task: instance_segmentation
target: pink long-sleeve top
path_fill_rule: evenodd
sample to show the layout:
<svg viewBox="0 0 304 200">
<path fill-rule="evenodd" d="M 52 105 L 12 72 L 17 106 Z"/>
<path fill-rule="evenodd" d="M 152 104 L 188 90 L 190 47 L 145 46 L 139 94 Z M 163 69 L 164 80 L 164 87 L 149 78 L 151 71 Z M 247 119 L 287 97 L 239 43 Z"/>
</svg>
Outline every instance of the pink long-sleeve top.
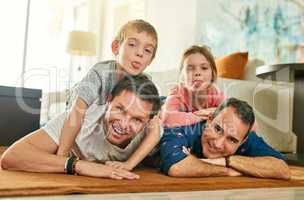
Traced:
<svg viewBox="0 0 304 200">
<path fill-rule="evenodd" d="M 175 87 L 171 93 L 167 98 L 162 112 L 162 118 L 164 127 L 168 127 L 168 128 L 180 126 L 190 125 L 198 122 L 203 120 L 192 112 L 194 112 L 200 109 L 212 108 L 213 107 L 218 107 L 225 98 L 224 94 L 218 89 L 212 86 L 207 89 L 205 96 L 206 102 L 199 108 L 197 108 L 192 105 L 192 93 L 183 86 L 179 85 L 179 86 Z"/>
</svg>

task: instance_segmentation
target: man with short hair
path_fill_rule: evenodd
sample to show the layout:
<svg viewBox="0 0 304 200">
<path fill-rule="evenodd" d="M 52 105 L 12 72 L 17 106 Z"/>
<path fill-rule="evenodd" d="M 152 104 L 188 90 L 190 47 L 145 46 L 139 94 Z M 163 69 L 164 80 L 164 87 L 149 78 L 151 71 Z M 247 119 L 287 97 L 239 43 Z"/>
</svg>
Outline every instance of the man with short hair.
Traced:
<svg viewBox="0 0 304 200">
<path fill-rule="evenodd" d="M 248 175 L 258 177 L 271 178 L 290 179 L 290 174 L 288 166 L 284 161 L 283 155 L 276 151 L 264 142 L 262 138 L 258 137 L 255 132 L 250 132 L 252 126 L 255 120 L 254 114 L 252 108 L 245 102 L 234 98 L 230 98 L 223 102 L 217 109 L 207 122 L 203 122 L 188 126 L 166 129 L 161 142 L 161 169 L 163 173 L 176 177 L 197 177 L 220 176 L 231 176 Z"/>
<path fill-rule="evenodd" d="M 66 157 L 56 155 L 66 113 L 63 113 L 51 121 L 44 127 L 28 135 L 16 142 L 3 153 L 1 160 L 1 165 L 3 169 L 36 172 L 57 173 L 78 174 L 88 176 L 112 178 L 113 179 L 135 179 L 140 177 L 135 174 L 122 169 L 116 169 L 113 167 L 102 164 L 108 160 L 125 161 L 135 151 L 145 136 L 144 129 L 150 124 L 152 131 L 159 131 L 158 124 L 158 117 L 152 119 L 158 112 L 160 108 L 160 99 L 156 86 L 144 75 L 139 75 L 134 77 L 127 77 L 120 81 L 114 88 L 111 93 L 111 98 L 106 105 L 93 104 L 87 110 L 85 116 L 80 132 L 75 141 L 73 151 L 77 156 Z"/>
</svg>

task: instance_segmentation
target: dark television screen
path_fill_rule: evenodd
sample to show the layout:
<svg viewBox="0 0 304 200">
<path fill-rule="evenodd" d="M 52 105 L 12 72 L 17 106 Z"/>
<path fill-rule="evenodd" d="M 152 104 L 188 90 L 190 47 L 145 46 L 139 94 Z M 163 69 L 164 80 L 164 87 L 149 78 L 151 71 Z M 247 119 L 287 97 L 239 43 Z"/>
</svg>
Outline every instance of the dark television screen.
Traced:
<svg viewBox="0 0 304 200">
<path fill-rule="evenodd" d="M 40 115 L 41 101 L 42 91 L 38 89 L 20 88 L 3 86 L 0 86 L 0 145 L 4 146 L 8 146 L 20 138 L 29 133 L 39 128 L 40 126 Z"/>
</svg>

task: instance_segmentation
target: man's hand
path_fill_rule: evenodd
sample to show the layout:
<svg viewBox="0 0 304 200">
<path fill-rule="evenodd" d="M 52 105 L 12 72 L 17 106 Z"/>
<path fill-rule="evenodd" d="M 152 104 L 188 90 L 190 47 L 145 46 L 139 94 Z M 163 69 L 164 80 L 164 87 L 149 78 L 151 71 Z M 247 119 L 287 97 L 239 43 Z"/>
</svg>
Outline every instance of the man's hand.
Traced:
<svg viewBox="0 0 304 200">
<path fill-rule="evenodd" d="M 226 167 L 226 162 L 225 158 L 216 158 L 212 159 L 198 159 L 204 162 L 205 163 L 212 164 L 210 165 L 215 165 L 219 166 Z M 230 176 L 241 176 L 242 174 L 242 173 L 236 170 L 231 168 L 227 168 L 227 174 L 225 175 Z M 191 156 L 191 150 L 190 148 L 186 148 L 184 145 L 182 148 L 182 150 L 185 154 L 189 156 L 190 154 Z"/>
<path fill-rule="evenodd" d="M 207 158 L 202 159 L 198 159 L 206 163 L 214 165 L 226 167 L 226 162 L 225 158 L 221 157 L 223 158 L 205 159 Z M 185 154 L 189 156 L 190 154 L 191 156 L 191 148 L 188 148 L 184 146 L 183 145 L 182 150 Z"/>
<path fill-rule="evenodd" d="M 78 174 L 86 176 L 98 177 L 102 178 L 119 179 L 117 180 L 126 179 L 132 180 L 134 179 L 138 179 L 140 178 L 139 175 L 133 173 L 123 169 L 117 169 L 111 166 L 107 166 L 99 163 L 88 162 L 90 161 L 79 160 L 76 164 L 75 169 Z"/>
<path fill-rule="evenodd" d="M 106 161 L 105 165 L 116 168 L 117 169 L 122 169 L 130 171 L 134 168 L 126 161 L 127 162 L 112 161 Z"/>
<path fill-rule="evenodd" d="M 225 158 L 215 158 L 213 159 L 200 159 L 201 161 L 211 164 L 215 165 L 220 166 L 226 167 L 226 162 Z"/>
<path fill-rule="evenodd" d="M 242 173 L 234 169 L 227 167 L 226 166 L 226 162 L 225 158 L 216 158 L 212 159 L 199 159 L 202 161 L 209 164 L 214 165 L 225 167 L 227 168 L 227 176 L 241 176 L 242 174 Z"/>
</svg>

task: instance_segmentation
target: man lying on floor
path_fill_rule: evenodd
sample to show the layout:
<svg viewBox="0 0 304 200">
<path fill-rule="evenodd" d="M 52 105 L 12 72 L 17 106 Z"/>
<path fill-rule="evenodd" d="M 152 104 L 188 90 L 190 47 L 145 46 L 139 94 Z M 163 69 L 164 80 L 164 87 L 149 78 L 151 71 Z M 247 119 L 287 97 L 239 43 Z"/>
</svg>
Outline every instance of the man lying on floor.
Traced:
<svg viewBox="0 0 304 200">
<path fill-rule="evenodd" d="M 27 171 L 32 172 L 38 172 L 78 174 L 87 176 L 113 178 L 114 179 L 135 179 L 139 176 L 126 170 L 119 169 L 101 164 L 108 160 L 121 161 L 125 161 L 134 152 L 141 142 L 145 135 L 143 132 L 148 123 L 156 120 L 149 120 L 160 110 L 160 98 L 156 87 L 145 75 L 140 75 L 135 77 L 127 77 L 119 82 L 114 88 L 111 93 L 111 101 L 106 105 L 100 105 L 94 104 L 90 106 L 86 112 L 84 120 L 79 134 L 76 139 L 73 151 L 82 160 L 79 160 L 75 157 L 65 157 L 56 155 L 60 136 L 66 116 L 66 112 L 52 120 L 44 127 L 28 135 L 16 142 L 3 153 L 1 160 L 2 169 Z M 97 161 L 100 163 L 94 162 L 90 161 Z"/>
<path fill-rule="evenodd" d="M 245 102 L 234 98 L 230 98 L 223 102 L 217 109 L 207 122 L 203 122 L 188 126 L 166 129 L 161 140 L 161 158 L 162 162 L 161 167 L 162 172 L 174 177 L 196 177 L 219 176 L 233 176 L 246 175 L 258 177 L 286 179 L 290 179 L 290 172 L 287 164 L 284 162 L 282 154 L 276 151 L 264 142 L 262 138 L 258 137 L 255 132 L 250 132 L 252 126 L 255 120 L 254 114 L 252 108 Z"/>
</svg>

